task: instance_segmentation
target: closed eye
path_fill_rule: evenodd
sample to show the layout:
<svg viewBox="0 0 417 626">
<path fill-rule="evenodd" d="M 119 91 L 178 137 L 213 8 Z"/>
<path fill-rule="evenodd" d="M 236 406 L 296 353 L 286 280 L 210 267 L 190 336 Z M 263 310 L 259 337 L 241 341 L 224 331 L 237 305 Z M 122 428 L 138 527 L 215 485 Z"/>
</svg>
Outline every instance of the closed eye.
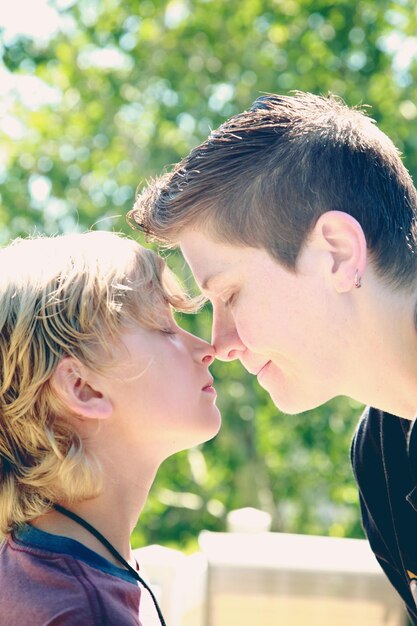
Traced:
<svg viewBox="0 0 417 626">
<path fill-rule="evenodd" d="M 176 335 L 179 329 L 174 319 L 171 316 L 167 319 L 163 321 L 165 321 L 165 325 L 160 327 L 160 331 L 164 334 L 169 335 Z"/>
<path fill-rule="evenodd" d="M 175 327 L 167 327 L 165 328 L 161 328 L 161 332 L 164 334 L 170 335 L 174 335 L 177 334 L 177 331 Z"/>
<path fill-rule="evenodd" d="M 225 308 L 230 308 L 234 304 L 236 300 L 237 294 L 238 293 L 234 292 L 225 300 L 224 304 Z"/>
</svg>

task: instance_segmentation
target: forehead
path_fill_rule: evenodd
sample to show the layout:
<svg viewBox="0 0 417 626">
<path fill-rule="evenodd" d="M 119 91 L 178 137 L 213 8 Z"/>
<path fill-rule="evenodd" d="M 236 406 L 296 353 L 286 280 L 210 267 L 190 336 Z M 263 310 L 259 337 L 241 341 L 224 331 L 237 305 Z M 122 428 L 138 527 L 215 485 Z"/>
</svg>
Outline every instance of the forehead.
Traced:
<svg viewBox="0 0 417 626">
<path fill-rule="evenodd" d="M 259 265 L 266 262 L 267 258 L 272 261 L 264 250 L 245 246 L 238 246 L 217 241 L 205 233 L 197 230 L 184 231 L 179 240 L 179 245 L 185 259 L 190 267 L 199 286 L 205 290 L 209 290 L 214 286 L 228 280 L 233 280 L 249 278 L 259 270 Z"/>
</svg>

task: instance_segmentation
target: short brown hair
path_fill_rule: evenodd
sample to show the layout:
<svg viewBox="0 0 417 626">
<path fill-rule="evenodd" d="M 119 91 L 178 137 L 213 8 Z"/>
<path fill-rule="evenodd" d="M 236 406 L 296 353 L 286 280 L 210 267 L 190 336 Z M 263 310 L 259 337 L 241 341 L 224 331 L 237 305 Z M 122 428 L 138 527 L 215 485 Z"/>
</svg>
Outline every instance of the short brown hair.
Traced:
<svg viewBox="0 0 417 626">
<path fill-rule="evenodd" d="M 17 240 L 0 252 L 0 535 L 8 532 L 15 526 L 39 516 L 49 510 L 53 502 L 64 501 L 69 503 L 95 496 L 101 489 L 101 471 L 97 460 L 90 455 L 83 442 L 66 419 L 65 410 L 51 384 L 51 378 L 63 356 L 72 356 L 94 371 L 103 371 L 112 365 L 111 350 L 122 331 L 135 323 L 147 328 L 165 330 L 168 326 L 169 305 L 184 311 L 194 311 L 199 303 L 187 297 L 161 258 L 126 237 L 105 231 L 81 234 Z"/>
<path fill-rule="evenodd" d="M 130 222 L 158 241 L 175 245 L 183 228 L 203 227 L 216 239 L 227 243 L 264 248 L 281 264 L 295 271 L 298 255 L 319 216 L 329 210 L 343 211 L 355 217 L 363 227 L 371 257 L 378 273 L 394 286 L 406 286 L 415 275 L 417 238 L 416 227 L 417 194 L 411 179 L 393 143 L 363 111 L 348 108 L 339 98 L 297 92 L 290 96 L 266 95 L 257 99 L 249 110 L 233 117 L 216 130 L 168 173 L 155 180 L 138 196 L 129 217 Z"/>
</svg>

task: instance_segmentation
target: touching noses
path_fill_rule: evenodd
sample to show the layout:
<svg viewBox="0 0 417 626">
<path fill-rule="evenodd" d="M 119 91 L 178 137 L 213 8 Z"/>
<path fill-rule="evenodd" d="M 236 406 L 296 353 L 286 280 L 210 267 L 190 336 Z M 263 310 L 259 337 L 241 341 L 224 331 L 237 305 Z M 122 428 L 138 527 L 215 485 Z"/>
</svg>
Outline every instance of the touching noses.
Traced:
<svg viewBox="0 0 417 626">
<path fill-rule="evenodd" d="M 233 317 L 229 310 L 217 310 L 213 305 L 212 345 L 214 346 L 216 358 L 225 361 L 230 361 L 239 358 L 242 352 L 246 349 L 238 334 Z"/>
<path fill-rule="evenodd" d="M 209 367 L 215 358 L 215 350 L 213 346 L 209 343 L 200 338 L 196 337 L 197 343 L 195 354 L 195 360 Z"/>
</svg>

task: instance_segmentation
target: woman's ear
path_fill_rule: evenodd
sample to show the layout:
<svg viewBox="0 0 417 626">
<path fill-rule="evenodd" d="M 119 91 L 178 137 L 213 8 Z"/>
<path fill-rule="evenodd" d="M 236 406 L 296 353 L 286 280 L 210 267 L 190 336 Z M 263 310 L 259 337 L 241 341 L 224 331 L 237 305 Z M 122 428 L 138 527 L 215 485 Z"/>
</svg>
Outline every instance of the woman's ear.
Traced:
<svg viewBox="0 0 417 626">
<path fill-rule="evenodd" d="M 347 293 L 353 288 L 359 286 L 367 263 L 367 250 L 366 239 L 362 228 L 358 221 L 349 214 L 339 211 L 328 211 L 320 216 L 316 223 L 312 233 L 311 240 L 330 256 L 331 278 L 336 289 L 340 293 Z"/>
<path fill-rule="evenodd" d="M 106 397 L 105 391 L 101 389 L 98 380 L 98 376 L 93 374 L 74 357 L 64 357 L 60 362 L 57 367 L 51 378 L 51 384 L 60 399 L 72 413 L 80 417 L 96 419 L 105 419 L 111 416 L 112 412 L 112 405 L 109 398 Z"/>
</svg>

